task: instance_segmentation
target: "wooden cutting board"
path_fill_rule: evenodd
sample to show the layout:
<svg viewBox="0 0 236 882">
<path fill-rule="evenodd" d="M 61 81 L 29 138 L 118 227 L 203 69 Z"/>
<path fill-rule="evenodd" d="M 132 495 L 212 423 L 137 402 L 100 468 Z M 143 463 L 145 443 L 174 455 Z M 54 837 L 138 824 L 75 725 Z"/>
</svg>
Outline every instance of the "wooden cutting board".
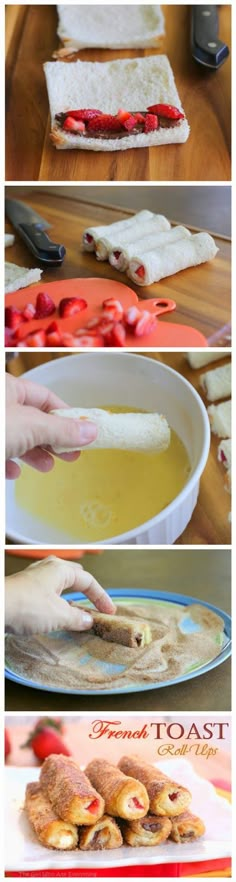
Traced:
<svg viewBox="0 0 236 882">
<path fill-rule="evenodd" d="M 117 271 L 107 262 L 98 262 L 93 254 L 80 251 L 80 246 L 83 230 L 88 226 L 108 224 L 129 216 L 133 213 L 115 207 L 87 203 L 71 197 L 71 188 L 67 189 L 68 196 L 61 197 L 59 192 L 41 192 L 32 188 L 29 194 L 23 196 L 23 200 L 52 224 L 49 234 L 56 242 L 64 244 L 67 251 L 62 267 L 51 268 L 43 272 L 42 279 L 43 286 L 48 282 L 78 277 L 85 278 L 95 276 L 99 278 L 105 277 L 116 282 L 127 283 L 140 299 L 145 301 L 150 298 L 169 298 L 177 302 L 174 316 L 166 314 L 160 321 L 164 320 L 166 325 L 172 322 L 193 327 L 207 338 L 230 320 L 231 250 L 230 240 L 224 237 L 214 236 L 219 252 L 214 260 L 209 263 L 176 274 L 160 282 L 145 288 L 136 285 L 124 274 Z M 15 244 L 5 251 L 6 260 L 27 267 L 34 267 L 37 263 L 17 234 Z M 10 187 L 7 193 L 9 198 L 22 198 L 15 187 Z M 173 219 L 184 224 L 184 217 Z M 29 300 L 25 288 L 25 303 Z M 7 224 L 7 229 L 12 232 L 12 228 Z M 82 197 L 84 188 L 80 187 Z"/>
<path fill-rule="evenodd" d="M 43 63 L 52 59 L 53 50 L 58 49 L 56 5 L 10 5 L 6 7 L 6 176 L 6 180 L 99 181 L 227 180 L 231 180 L 230 149 L 231 81 L 230 56 L 216 74 L 193 62 L 190 47 L 190 4 L 163 6 L 167 31 L 158 51 L 167 55 L 174 71 L 177 86 L 186 115 L 191 127 L 191 134 L 186 144 L 121 151 L 108 154 L 76 150 L 70 151 L 56 151 L 49 141 L 50 126 L 47 94 L 43 69 Z M 82 60 L 101 61 L 154 54 L 154 50 L 137 50 L 115 51 L 95 50 L 82 50 L 77 57 Z M 230 46 L 231 30 L 231 5 L 219 6 L 220 36 Z"/>
</svg>

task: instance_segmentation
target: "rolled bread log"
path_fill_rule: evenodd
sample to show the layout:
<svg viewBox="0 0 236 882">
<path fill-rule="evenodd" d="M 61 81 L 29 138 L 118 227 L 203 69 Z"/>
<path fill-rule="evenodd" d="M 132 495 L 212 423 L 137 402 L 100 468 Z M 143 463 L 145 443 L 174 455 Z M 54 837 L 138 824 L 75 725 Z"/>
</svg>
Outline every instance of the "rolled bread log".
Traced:
<svg viewBox="0 0 236 882">
<path fill-rule="evenodd" d="M 213 404 L 208 407 L 208 414 L 212 433 L 217 435 L 221 438 L 231 438 L 231 400 L 215 405 Z"/>
<path fill-rule="evenodd" d="M 87 445 L 85 449 L 117 449 L 156 452 L 160 452 L 166 450 L 170 443 L 170 429 L 164 416 L 157 413 L 113 413 L 97 408 L 68 408 L 55 410 L 51 413 L 61 417 L 92 421 L 96 423 L 98 431 L 96 440 Z M 54 448 L 56 453 L 72 452 L 74 450 L 83 449 L 78 447 L 70 448 L 61 448 Z"/>
<path fill-rule="evenodd" d="M 219 350 L 216 352 L 212 352 L 206 349 L 201 352 L 192 352 L 186 353 L 187 360 L 191 368 L 195 369 L 199 369 L 209 364 L 214 362 L 225 358 L 227 354 L 225 351 Z"/>
<path fill-rule="evenodd" d="M 104 236 L 98 240 L 95 246 L 96 256 L 98 260 L 104 260 L 108 258 L 111 251 L 123 246 L 134 243 L 138 236 L 146 236 L 150 235 L 156 231 L 166 231 L 170 229 L 170 223 L 163 215 L 154 215 L 150 218 L 143 218 L 141 223 L 134 218 L 132 225 L 122 231 L 114 233 L 108 230 Z"/>
<path fill-rule="evenodd" d="M 83 234 L 82 243 L 84 250 L 89 251 L 94 251 L 96 243 L 102 238 L 110 235 L 115 237 L 118 233 L 122 233 L 132 227 L 138 227 L 140 224 L 140 231 L 141 233 L 143 221 L 150 220 L 155 217 L 154 213 L 148 210 L 142 210 L 136 214 L 123 220 L 101 226 L 90 227 L 86 228 Z"/>
<path fill-rule="evenodd" d="M 209 371 L 208 371 L 200 376 L 200 384 L 208 400 L 212 402 L 231 396 L 231 363 L 230 363 Z"/>
<path fill-rule="evenodd" d="M 143 286 L 149 285 L 161 279 L 174 274 L 184 269 L 198 265 L 214 258 L 218 250 L 213 239 L 208 233 L 203 232 L 192 235 L 189 239 L 184 238 L 165 246 L 164 248 L 159 248 L 154 251 L 150 251 L 145 254 L 141 263 L 139 258 L 135 256 L 131 258 L 128 270 L 128 276 L 137 284 Z M 141 276 L 140 272 L 140 266 L 144 268 Z"/>
<path fill-rule="evenodd" d="M 190 231 L 186 228 L 179 225 L 172 229 L 161 231 L 157 229 L 149 232 L 140 238 L 135 241 L 120 248 L 119 246 L 112 250 L 109 256 L 109 263 L 118 270 L 122 272 L 126 270 L 129 264 L 130 259 L 135 255 L 139 255 L 140 262 L 142 262 L 143 255 L 147 252 L 156 248 L 162 247 L 180 239 L 190 237 L 191 235 Z"/>
</svg>

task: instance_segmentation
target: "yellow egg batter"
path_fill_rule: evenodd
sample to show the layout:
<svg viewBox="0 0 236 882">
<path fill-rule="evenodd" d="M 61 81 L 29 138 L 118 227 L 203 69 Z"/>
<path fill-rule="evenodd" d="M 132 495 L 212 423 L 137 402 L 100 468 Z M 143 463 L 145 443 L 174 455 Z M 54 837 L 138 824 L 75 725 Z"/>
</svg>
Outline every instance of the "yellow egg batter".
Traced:
<svg viewBox="0 0 236 882">
<path fill-rule="evenodd" d="M 84 450 L 78 460 L 73 463 L 67 463 L 55 457 L 55 466 L 51 472 L 42 474 L 26 466 L 22 467 L 22 475 L 15 483 L 16 498 L 19 505 L 46 524 L 55 526 L 73 541 L 91 543 L 104 540 L 125 532 L 140 525 L 154 516 L 167 506 L 178 494 L 186 483 L 190 470 L 190 465 L 188 455 L 182 442 L 172 429 L 170 446 L 166 451 L 159 453 L 149 453 L 118 450 Z M 118 406 L 113 407 L 109 405 L 107 409 L 117 412 L 134 412 L 138 409 Z"/>
</svg>

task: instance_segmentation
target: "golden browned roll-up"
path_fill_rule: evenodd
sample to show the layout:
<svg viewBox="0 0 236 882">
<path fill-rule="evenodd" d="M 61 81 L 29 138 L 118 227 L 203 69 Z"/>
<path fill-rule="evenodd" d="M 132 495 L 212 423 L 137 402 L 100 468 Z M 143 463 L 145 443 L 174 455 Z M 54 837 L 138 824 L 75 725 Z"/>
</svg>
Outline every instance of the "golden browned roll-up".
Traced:
<svg viewBox="0 0 236 882">
<path fill-rule="evenodd" d="M 143 761 L 137 756 L 123 756 L 118 765 L 124 774 L 130 775 L 142 783 L 146 788 L 150 802 L 150 812 L 157 815 L 170 817 L 179 815 L 187 808 L 191 800 L 191 793 L 187 789 L 173 781 L 152 765 Z"/>
<path fill-rule="evenodd" d="M 80 769 L 76 762 L 67 756 L 52 754 L 44 761 L 40 775 L 40 784 L 44 794 L 47 796 L 56 812 L 63 820 L 80 825 L 92 825 L 103 816 L 104 810 L 104 801 L 101 795 L 92 787 L 90 782 L 86 776 Z"/>
<path fill-rule="evenodd" d="M 79 831 L 79 848 L 82 850 L 99 850 L 119 848 L 123 842 L 123 838 L 120 830 L 115 820 L 107 815 L 105 814 L 95 825 L 88 827 L 81 827 Z"/>
<path fill-rule="evenodd" d="M 76 826 L 60 819 L 55 812 L 51 804 L 40 788 L 39 783 L 29 783 L 26 788 L 25 803 L 25 807 L 28 818 L 36 834 L 39 841 L 48 848 L 52 848 L 62 850 L 70 850 L 77 847 L 78 839 L 78 831 Z"/>
<path fill-rule="evenodd" d="M 171 819 L 172 825 L 170 836 L 171 839 L 178 843 L 190 842 L 200 837 L 204 834 L 205 830 L 205 826 L 203 821 L 199 817 L 194 815 L 187 811 L 182 814 L 178 816 Z"/>
<path fill-rule="evenodd" d="M 126 819 L 136 819 L 146 815 L 149 808 L 149 799 L 144 785 L 131 777 L 127 777 L 121 770 L 105 761 L 100 759 L 95 759 L 89 763 L 86 769 L 86 774 L 93 785 L 102 795 L 105 802 L 105 809 L 108 814 Z"/>
<path fill-rule="evenodd" d="M 169 837 L 171 830 L 171 820 L 166 817 L 158 817 L 155 815 L 148 815 L 141 819 L 122 823 L 122 831 L 125 842 L 134 847 L 143 846 L 149 847 L 159 845 Z"/>
</svg>

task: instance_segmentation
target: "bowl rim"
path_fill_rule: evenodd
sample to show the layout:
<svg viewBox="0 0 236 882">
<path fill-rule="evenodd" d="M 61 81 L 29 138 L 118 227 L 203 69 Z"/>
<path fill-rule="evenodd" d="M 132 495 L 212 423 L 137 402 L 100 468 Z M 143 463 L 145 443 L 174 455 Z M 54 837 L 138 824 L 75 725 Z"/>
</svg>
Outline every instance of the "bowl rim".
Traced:
<svg viewBox="0 0 236 882">
<path fill-rule="evenodd" d="M 150 361 L 168 373 L 177 376 L 179 380 L 191 393 L 199 409 L 202 421 L 203 431 L 203 439 L 202 450 L 197 465 L 182 489 L 177 495 L 165 508 L 148 520 L 124 533 L 115 535 L 96 542 L 86 543 L 82 543 L 83 547 L 92 545 L 123 544 L 156 526 L 158 526 L 166 519 L 173 514 L 180 505 L 182 505 L 198 484 L 205 467 L 209 453 L 211 436 L 210 425 L 207 410 L 199 394 L 193 385 L 175 369 L 157 360 L 141 355 L 145 362 L 150 364 Z M 21 533 L 11 531 L 6 524 L 7 537 L 14 543 L 40 545 L 44 544 L 41 540 L 31 541 L 33 540 Z M 124 352 L 116 353 L 99 353 L 99 357 L 111 358 L 114 365 L 114 355 L 118 358 L 131 357 L 140 359 L 140 354 Z M 51 362 L 46 362 L 22 374 L 20 378 L 24 378 L 35 371 L 44 371 Z M 81 353 L 75 353 L 62 359 L 68 362 L 79 357 Z M 72 547 L 80 543 L 79 539 L 72 543 L 64 541 L 66 547 Z M 83 353 L 96 358 L 98 353 Z M 55 549 L 57 544 L 61 547 L 63 541 L 59 539 L 59 543 L 53 543 Z M 51 361 L 56 364 L 57 360 Z"/>
</svg>

